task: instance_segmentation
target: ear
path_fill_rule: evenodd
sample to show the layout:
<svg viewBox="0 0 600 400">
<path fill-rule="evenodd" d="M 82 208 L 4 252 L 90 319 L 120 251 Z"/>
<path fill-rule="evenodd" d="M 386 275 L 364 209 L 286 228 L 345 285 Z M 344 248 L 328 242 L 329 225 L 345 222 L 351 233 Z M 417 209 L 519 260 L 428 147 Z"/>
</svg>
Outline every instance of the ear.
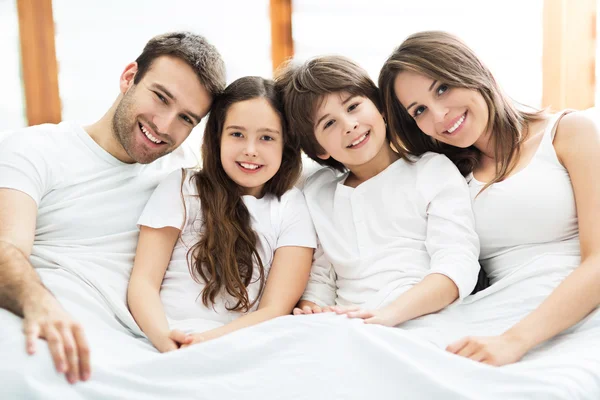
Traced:
<svg viewBox="0 0 600 400">
<path fill-rule="evenodd" d="M 326 160 L 330 158 L 330 157 L 329 153 L 323 153 L 325 154 L 321 154 L 317 155 L 317 157 L 323 160 Z"/>
<path fill-rule="evenodd" d="M 120 78 L 120 90 L 122 94 L 125 94 L 134 83 L 134 79 L 136 74 L 138 70 L 138 66 L 136 62 L 131 62 L 133 63 L 128 64 L 122 74 Z"/>
</svg>

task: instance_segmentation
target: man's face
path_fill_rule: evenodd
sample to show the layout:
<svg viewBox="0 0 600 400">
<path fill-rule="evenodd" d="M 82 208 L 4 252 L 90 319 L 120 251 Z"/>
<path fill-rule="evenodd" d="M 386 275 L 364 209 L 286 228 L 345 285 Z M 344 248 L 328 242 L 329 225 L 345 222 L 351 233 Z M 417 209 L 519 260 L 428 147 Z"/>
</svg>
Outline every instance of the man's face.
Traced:
<svg viewBox="0 0 600 400">
<path fill-rule="evenodd" d="M 209 111 L 212 101 L 212 96 L 201 83 L 196 74 L 190 66 L 178 58 L 167 56 L 163 56 L 154 60 L 144 76 L 138 84 L 133 83 L 138 64 L 133 63 L 125 71 L 121 79 L 121 88 L 123 96 L 116 109 L 113 119 L 113 134 L 124 150 L 123 161 L 147 164 L 173 151 L 188 137 L 192 130 Z"/>
</svg>

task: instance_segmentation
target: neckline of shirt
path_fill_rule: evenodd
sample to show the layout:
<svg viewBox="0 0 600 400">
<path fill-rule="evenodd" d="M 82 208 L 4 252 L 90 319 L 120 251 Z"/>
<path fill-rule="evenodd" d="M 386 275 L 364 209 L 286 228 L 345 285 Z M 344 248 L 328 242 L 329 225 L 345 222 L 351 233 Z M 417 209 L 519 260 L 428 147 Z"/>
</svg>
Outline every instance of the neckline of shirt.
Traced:
<svg viewBox="0 0 600 400">
<path fill-rule="evenodd" d="M 123 162 L 115 157 L 103 148 L 95 141 L 91 137 L 83 127 L 82 125 L 74 123 L 68 122 L 63 122 L 71 127 L 84 144 L 87 147 L 96 155 L 104 161 L 116 166 L 135 168 L 140 168 L 143 164 L 135 163 L 127 163 Z"/>
</svg>

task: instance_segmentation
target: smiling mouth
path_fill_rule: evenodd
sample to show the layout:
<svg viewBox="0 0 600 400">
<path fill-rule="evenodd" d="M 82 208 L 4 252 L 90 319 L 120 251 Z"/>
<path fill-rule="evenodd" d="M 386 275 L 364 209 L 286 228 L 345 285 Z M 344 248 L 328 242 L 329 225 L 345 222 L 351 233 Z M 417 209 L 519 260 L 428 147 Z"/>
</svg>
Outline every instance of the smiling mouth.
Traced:
<svg viewBox="0 0 600 400">
<path fill-rule="evenodd" d="M 445 131 L 444 133 L 449 134 L 451 134 L 461 127 L 465 120 L 467 115 L 467 112 L 465 112 L 455 123 L 452 127 Z"/>
<path fill-rule="evenodd" d="M 264 165 L 242 162 L 236 162 L 237 165 L 243 170 L 249 172 L 256 172 L 258 171 L 264 167 Z"/>
<path fill-rule="evenodd" d="M 363 135 L 358 138 L 349 145 L 348 144 L 347 148 L 352 148 L 359 145 L 360 144 L 365 141 L 370 134 L 370 130 Z"/>
<path fill-rule="evenodd" d="M 139 122 L 138 121 L 138 125 L 143 134 L 145 135 L 147 139 L 153 143 L 158 145 L 163 144 L 166 142 L 162 141 L 154 136 Z"/>
</svg>

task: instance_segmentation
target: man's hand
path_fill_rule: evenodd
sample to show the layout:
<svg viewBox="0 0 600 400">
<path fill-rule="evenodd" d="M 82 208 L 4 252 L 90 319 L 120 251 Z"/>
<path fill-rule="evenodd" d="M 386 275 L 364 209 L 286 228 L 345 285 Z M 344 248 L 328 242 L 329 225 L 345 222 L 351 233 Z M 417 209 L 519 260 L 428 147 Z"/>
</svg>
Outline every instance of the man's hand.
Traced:
<svg viewBox="0 0 600 400">
<path fill-rule="evenodd" d="M 327 312 L 333 312 L 332 306 L 321 307 L 314 303 L 310 301 L 305 300 L 301 300 L 298 304 L 293 310 L 293 315 L 302 315 L 315 314 Z"/>
<path fill-rule="evenodd" d="M 46 340 L 56 368 L 58 372 L 65 373 L 68 381 L 72 384 L 80 380 L 84 381 L 89 379 L 91 373 L 89 348 L 82 327 L 67 314 L 54 297 L 48 295 L 44 299 L 24 307 L 24 313 L 23 330 L 26 336 L 26 349 L 29 354 L 34 354 L 36 350 L 36 343 L 38 338 Z"/>
</svg>

